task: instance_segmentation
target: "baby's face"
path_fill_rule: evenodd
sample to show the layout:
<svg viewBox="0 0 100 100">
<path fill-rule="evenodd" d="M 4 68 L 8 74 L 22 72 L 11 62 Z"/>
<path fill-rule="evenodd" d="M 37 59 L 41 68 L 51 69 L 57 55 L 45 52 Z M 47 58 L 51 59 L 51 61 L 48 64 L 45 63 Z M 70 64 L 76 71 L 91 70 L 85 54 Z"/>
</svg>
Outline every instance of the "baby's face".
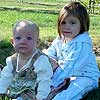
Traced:
<svg viewBox="0 0 100 100">
<path fill-rule="evenodd" d="M 28 27 L 24 27 L 24 25 L 21 26 L 16 28 L 15 32 L 14 30 L 14 36 L 13 34 L 14 37 L 13 41 L 13 45 L 17 53 L 28 55 L 30 55 L 35 51 L 37 44 L 37 37 L 38 39 L 37 31 L 35 27 L 33 28 Z"/>
</svg>

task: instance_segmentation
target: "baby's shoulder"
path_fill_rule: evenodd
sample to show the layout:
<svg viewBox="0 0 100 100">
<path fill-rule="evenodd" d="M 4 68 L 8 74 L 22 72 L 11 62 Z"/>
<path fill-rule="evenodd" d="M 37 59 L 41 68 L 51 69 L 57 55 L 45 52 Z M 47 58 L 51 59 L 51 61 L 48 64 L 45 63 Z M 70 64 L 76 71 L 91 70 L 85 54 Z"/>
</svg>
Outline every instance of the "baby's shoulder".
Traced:
<svg viewBox="0 0 100 100">
<path fill-rule="evenodd" d="M 16 54 L 12 54 L 14 55 L 9 56 L 6 58 L 6 62 L 11 62 L 12 59 L 16 59 Z"/>
</svg>

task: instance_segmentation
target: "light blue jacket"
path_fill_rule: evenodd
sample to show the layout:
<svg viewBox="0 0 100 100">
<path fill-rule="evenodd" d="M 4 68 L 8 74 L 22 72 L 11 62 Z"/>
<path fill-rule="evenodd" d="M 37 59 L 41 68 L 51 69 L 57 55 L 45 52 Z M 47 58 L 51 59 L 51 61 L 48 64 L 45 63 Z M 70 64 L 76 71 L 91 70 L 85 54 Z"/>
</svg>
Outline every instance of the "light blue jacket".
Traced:
<svg viewBox="0 0 100 100">
<path fill-rule="evenodd" d="M 59 64 L 59 66 L 55 73 L 54 74 L 52 80 L 53 80 L 53 84 L 55 87 L 59 85 L 64 79 L 72 76 L 81 77 L 88 77 L 92 79 L 94 79 L 92 80 L 98 82 L 98 78 L 100 77 L 100 72 L 98 68 L 98 66 L 96 62 L 96 58 L 94 53 L 93 52 L 92 41 L 87 32 L 83 32 L 85 33 L 79 35 L 69 42 L 65 44 L 62 40 L 58 37 L 54 40 L 51 46 L 47 49 L 46 54 L 50 57 L 57 60 Z"/>
</svg>

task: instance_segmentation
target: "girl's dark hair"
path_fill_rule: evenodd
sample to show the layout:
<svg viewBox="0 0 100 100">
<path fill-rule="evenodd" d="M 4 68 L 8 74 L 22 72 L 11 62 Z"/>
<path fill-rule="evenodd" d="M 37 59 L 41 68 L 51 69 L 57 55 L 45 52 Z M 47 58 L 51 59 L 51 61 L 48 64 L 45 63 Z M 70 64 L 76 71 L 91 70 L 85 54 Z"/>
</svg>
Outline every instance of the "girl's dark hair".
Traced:
<svg viewBox="0 0 100 100">
<path fill-rule="evenodd" d="M 67 16 L 71 15 L 78 18 L 80 21 L 81 27 L 79 35 L 80 34 L 84 32 L 89 30 L 90 21 L 88 11 L 87 13 L 86 7 L 81 4 L 82 3 L 76 2 L 72 2 L 69 4 L 64 6 L 61 10 L 58 17 L 58 31 L 60 38 L 61 36 L 61 25 L 63 21 Z"/>
</svg>

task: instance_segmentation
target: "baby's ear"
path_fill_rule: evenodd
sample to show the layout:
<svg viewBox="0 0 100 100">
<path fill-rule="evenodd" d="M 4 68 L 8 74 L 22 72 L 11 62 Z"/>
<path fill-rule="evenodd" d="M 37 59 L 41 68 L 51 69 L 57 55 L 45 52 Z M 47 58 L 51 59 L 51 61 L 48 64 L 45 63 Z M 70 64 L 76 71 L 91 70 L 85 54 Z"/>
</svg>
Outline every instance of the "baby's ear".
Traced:
<svg viewBox="0 0 100 100">
<path fill-rule="evenodd" d="M 11 37 L 10 42 L 13 46 L 14 42 L 13 37 L 12 39 Z"/>
</svg>

